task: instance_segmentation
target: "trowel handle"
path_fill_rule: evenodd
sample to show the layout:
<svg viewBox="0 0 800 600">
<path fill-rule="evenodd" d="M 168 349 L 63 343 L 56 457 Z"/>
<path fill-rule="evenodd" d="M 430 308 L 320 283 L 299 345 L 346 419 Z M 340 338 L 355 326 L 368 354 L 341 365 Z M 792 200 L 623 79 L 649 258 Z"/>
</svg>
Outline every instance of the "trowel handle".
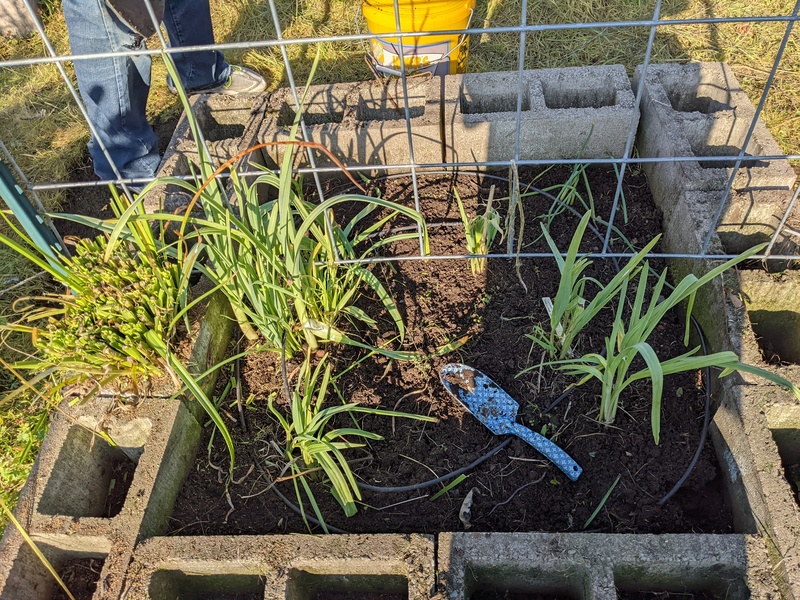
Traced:
<svg viewBox="0 0 800 600">
<path fill-rule="evenodd" d="M 512 434 L 516 435 L 533 447 L 541 454 L 556 466 L 572 481 L 576 481 L 582 472 L 582 468 L 562 449 L 550 440 L 518 423 L 514 423 L 511 430 Z"/>
</svg>

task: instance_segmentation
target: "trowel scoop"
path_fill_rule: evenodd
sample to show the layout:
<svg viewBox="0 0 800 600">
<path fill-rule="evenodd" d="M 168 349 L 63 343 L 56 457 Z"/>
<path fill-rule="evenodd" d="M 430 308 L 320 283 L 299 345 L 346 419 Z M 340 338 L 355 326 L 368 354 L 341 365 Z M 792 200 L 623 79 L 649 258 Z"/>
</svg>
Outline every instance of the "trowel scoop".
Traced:
<svg viewBox="0 0 800 600">
<path fill-rule="evenodd" d="M 582 472 L 582 468 L 562 449 L 550 440 L 516 422 L 519 404 L 490 378 L 480 371 L 464 364 L 452 363 L 444 366 L 440 373 L 440 378 L 447 391 L 460 402 L 482 423 L 495 435 L 513 434 L 521 438 L 554 464 L 572 481 L 576 481 Z"/>
</svg>

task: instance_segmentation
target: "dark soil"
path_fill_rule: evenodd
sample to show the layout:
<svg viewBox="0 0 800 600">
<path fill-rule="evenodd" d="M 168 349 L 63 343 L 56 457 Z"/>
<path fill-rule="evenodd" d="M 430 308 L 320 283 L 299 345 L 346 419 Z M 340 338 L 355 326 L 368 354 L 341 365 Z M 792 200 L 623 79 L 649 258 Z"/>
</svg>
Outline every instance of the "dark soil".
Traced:
<svg viewBox="0 0 800 600">
<path fill-rule="evenodd" d="M 66 562 L 58 572 L 59 576 L 76 600 L 90 600 L 95 592 L 100 576 L 104 561 L 98 558 L 83 558 Z M 55 600 L 67 600 L 68 596 L 59 585 L 51 598 Z"/>
<path fill-rule="evenodd" d="M 466 495 L 473 490 L 470 531 L 598 531 L 622 533 L 732 532 L 732 517 L 721 489 L 721 473 L 710 441 L 706 441 L 700 459 L 683 487 L 663 507 L 657 504 L 680 479 L 695 453 L 703 423 L 705 395 L 698 372 L 666 377 L 663 396 L 660 445 L 655 445 L 650 426 L 651 392 L 649 382 L 640 380 L 624 393 L 616 420 L 611 426 L 597 423 L 599 387 L 594 381 L 582 386 L 547 413 L 546 409 L 574 380 L 547 368 L 537 369 L 543 353 L 524 336 L 547 317 L 540 297 L 556 295 L 559 274 L 553 259 L 522 259 L 518 274 L 513 260 L 493 259 L 484 273 L 474 278 L 466 260 L 404 261 L 376 266 L 374 272 L 386 282 L 404 314 L 407 330 L 404 348 L 431 356 L 421 363 L 402 363 L 379 357 L 368 358 L 335 382 L 343 400 L 437 417 L 437 424 L 369 416 L 359 425 L 386 438 L 348 452 L 357 481 L 384 487 L 422 483 L 470 464 L 502 442 L 445 392 L 437 373 L 448 362 L 467 363 L 488 375 L 521 404 L 517 421 L 554 440 L 584 468 L 575 484 L 519 438 L 469 473 L 468 478 L 433 502 L 430 498 L 442 485 L 401 493 L 364 492 L 357 516 L 347 519 L 323 482 L 307 477 L 328 525 L 350 532 L 431 532 L 464 530 L 459 513 Z M 235 404 L 226 412 L 237 449 L 236 483 L 230 487 L 230 507 L 217 471 L 209 464 L 225 465 L 226 452 L 217 435 L 209 455 L 204 452 L 212 429 L 207 426 L 200 456 L 181 490 L 172 519 L 171 533 L 185 535 L 286 533 L 308 531 L 302 520 L 268 489 L 268 478 L 280 477 L 280 457 L 269 442 L 283 439 L 266 405 L 271 393 L 277 405 L 286 410 L 279 361 L 273 352 L 249 355 L 242 363 L 242 398 L 254 397 L 245 407 L 246 431 L 238 423 Z M 491 185 L 497 184 L 495 198 L 502 215 L 507 211 L 507 183 L 490 178 L 430 176 L 419 184 L 421 209 L 431 226 L 431 255 L 464 254 L 464 236 L 452 190 L 455 183 L 470 213 L 485 205 Z M 652 202 L 644 176 L 630 171 L 625 179 L 628 221 L 618 214 L 616 223 L 638 249 L 660 232 L 661 215 Z M 546 213 L 552 201 L 538 194 L 524 199 L 524 252 L 549 252 L 540 235 L 540 215 Z M 662 360 L 684 352 L 682 318 L 676 313 L 665 319 L 649 341 Z M 617 180 L 610 169 L 592 168 L 588 173 L 597 214 L 607 220 Z M 577 353 L 600 352 L 613 316 L 610 310 L 596 318 L 575 349 Z M 391 179 L 378 182 L 383 197 L 413 206 L 410 179 Z M 566 250 L 579 217 L 566 211 L 555 219 L 550 230 L 560 249 Z M 570 169 L 554 167 L 534 182 L 539 189 L 567 181 Z M 586 274 L 606 282 L 616 273 L 611 261 L 596 260 Z M 420 253 L 417 240 L 396 243 L 386 251 L 400 256 Z M 350 349 L 336 349 L 338 370 L 361 357 Z M 446 343 L 466 337 L 467 341 L 456 353 L 434 356 Z M 603 242 L 587 231 L 582 250 L 600 251 Z M 275 488 L 296 503 L 293 481 L 281 481 Z M 593 521 L 590 517 L 618 476 L 619 483 Z M 381 321 L 382 338 L 366 340 L 375 343 L 391 340 L 390 325 Z M 359 306 L 374 315 L 375 299 L 364 298 Z M 613 235 L 612 250 L 626 251 L 617 234 Z M 522 183 L 535 180 L 531 171 L 521 173 Z M 288 365 L 289 374 L 300 364 L 296 356 Z M 498 240 L 492 251 L 505 252 Z"/>
</svg>

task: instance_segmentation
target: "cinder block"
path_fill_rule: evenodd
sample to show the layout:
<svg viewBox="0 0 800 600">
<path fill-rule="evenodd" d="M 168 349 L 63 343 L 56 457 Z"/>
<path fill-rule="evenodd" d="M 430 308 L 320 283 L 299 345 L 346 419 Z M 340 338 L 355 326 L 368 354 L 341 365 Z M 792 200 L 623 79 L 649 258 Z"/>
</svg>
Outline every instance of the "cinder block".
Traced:
<svg viewBox="0 0 800 600">
<path fill-rule="evenodd" d="M 433 538 L 429 536 L 386 534 L 382 535 L 274 536 L 217 536 L 208 538 L 178 537 L 156 538 L 143 543 L 137 549 L 124 590 L 125 597 L 131 599 L 174 599 L 178 590 L 182 599 L 206 598 L 200 592 L 263 594 L 264 599 L 311 600 L 320 592 L 339 593 L 346 597 L 378 593 L 413 600 L 423 600 L 432 596 L 435 580 Z"/>
<path fill-rule="evenodd" d="M 629 129 L 636 126 L 634 99 L 626 73 L 620 65 L 527 71 L 523 73 L 520 130 L 520 160 L 622 156 Z M 515 143 L 518 78 L 517 72 L 449 75 L 443 79 L 423 77 L 407 79 L 411 137 L 415 163 L 503 161 L 514 157 Z M 384 84 L 373 82 L 312 86 L 308 91 L 305 111 L 310 140 L 321 144 L 346 165 L 370 165 L 405 164 L 411 161 L 408 128 L 405 119 L 406 102 L 401 80 L 394 80 Z M 266 114 L 258 138 L 262 142 L 287 141 L 295 115 L 294 100 L 288 89 L 274 92 L 266 106 Z M 286 146 L 275 146 L 266 150 L 273 166 L 279 164 Z M 333 162 L 322 153 L 317 153 L 319 166 L 332 166 Z"/>
<path fill-rule="evenodd" d="M 634 114 L 634 99 L 629 80 L 622 65 L 525 71 L 520 129 L 520 160 L 622 157 L 629 131 L 636 128 L 638 119 Z M 458 104 L 453 123 L 454 159 L 466 162 L 506 160 L 513 158 L 516 131 L 517 73 L 484 73 L 452 77 L 449 86 L 458 88 Z"/>
<path fill-rule="evenodd" d="M 736 161 L 717 162 L 702 159 L 715 156 L 738 156 L 756 110 L 727 66 L 721 63 L 693 63 L 685 65 L 652 65 L 648 67 L 642 98 L 637 146 L 640 157 L 647 158 L 694 157 L 698 160 L 642 163 L 656 203 L 666 212 L 680 195 L 690 192 L 708 192 L 708 201 L 713 204 L 715 194 L 719 203 Z M 742 162 L 734 180 L 734 191 L 727 200 L 722 223 L 731 235 L 723 237 L 724 245 L 732 244 L 730 252 L 742 247 L 742 239 L 733 234 L 730 224 L 745 230 L 744 239 L 770 237 L 788 202 L 786 194 L 794 185 L 795 175 L 787 160 L 763 160 L 757 159 Z M 773 156 L 782 154 L 763 122 L 759 118 L 746 151 L 747 156 Z M 634 77 L 634 87 L 638 86 L 642 74 L 639 66 Z"/>
<path fill-rule="evenodd" d="M 190 101 L 192 111 L 204 136 L 208 150 L 215 165 L 219 166 L 249 146 L 259 128 L 263 112 L 262 106 L 266 96 L 228 96 L 212 94 L 191 96 Z M 177 125 L 159 166 L 157 177 L 178 177 L 198 173 L 199 157 L 196 144 L 191 131 L 189 122 L 184 113 Z M 152 189 L 145 198 L 144 205 L 147 212 L 174 212 L 186 206 L 190 197 L 176 185 L 161 185 Z"/>
<path fill-rule="evenodd" d="M 438 536 L 439 591 L 452 600 L 499 595 L 506 593 L 594 600 L 614 600 L 618 591 L 696 591 L 709 592 L 728 598 L 770 598 L 776 589 L 764 584 L 770 569 L 762 541 L 758 537 L 741 535 L 637 535 L 513 533 L 449 533 Z"/>
<path fill-rule="evenodd" d="M 136 540 L 163 532 L 183 478 L 194 460 L 194 453 L 199 437 L 199 424 L 180 401 L 146 401 L 134 409 L 122 407 L 116 415 L 109 401 L 98 399 L 77 407 L 62 406 L 63 411 L 53 421 L 28 484 L 29 492 L 19 503 L 16 511 L 34 541 L 61 554 L 69 553 L 81 556 L 103 554 L 107 556 L 100 582 L 105 587 L 114 587 L 105 580 L 126 568 Z M 0 574 L 0 598 L 46 598 L 32 588 L 26 596 L 7 595 L 6 589 L 14 589 L 12 571 Z M 112 482 L 116 485 L 129 485 L 124 503 L 110 514 L 106 504 Z M 113 469 L 119 462 L 129 462 L 134 469 L 132 479 L 126 482 L 114 478 Z M 115 448 L 91 431 L 120 432 L 124 441 Z"/>
<path fill-rule="evenodd" d="M 752 191 L 743 192 L 734 190 L 726 197 L 723 210 L 715 232 L 725 253 L 738 254 L 758 244 L 769 242 L 772 238 L 790 204 L 791 194 L 788 190 Z M 689 190 L 676 191 L 675 195 L 667 197 L 658 197 L 657 202 L 664 216 L 664 229 L 668 229 L 676 213 L 690 211 L 693 215 L 694 229 L 684 229 L 681 235 L 694 235 L 702 232 L 702 241 L 706 236 L 723 197 L 722 191 L 709 192 Z M 773 253 L 792 254 L 797 248 L 796 239 L 783 231 L 778 238 Z M 701 252 L 702 244 L 688 243 L 682 246 L 676 244 L 672 252 Z M 796 206 L 794 213 L 799 213 Z"/>
<path fill-rule="evenodd" d="M 0 35 L 10 37 L 23 37 L 35 32 L 35 22 L 33 18 L 22 0 L 0 0 Z M 31 3 L 34 8 L 38 10 L 38 0 L 33 0 Z"/>
<path fill-rule="evenodd" d="M 14 512 L 35 542 L 50 551 L 58 562 L 89 556 L 105 558 L 96 598 L 116 598 L 136 541 L 163 533 L 185 474 L 192 464 L 201 429 L 193 414 L 201 412 L 194 400 L 141 398 L 139 404 L 123 403 L 118 399 L 99 396 L 85 403 L 71 406 L 65 401 L 55 416 Z M 15 561 L 30 565 L 32 560 L 20 535 L 9 526 L 0 545 L 0 599 L 37 599 L 50 597 L 49 586 L 28 585 L 30 577 L 39 578 L 39 571 L 20 568 Z M 194 370 L 203 371 L 225 352 L 232 325 L 226 300 L 217 295 L 209 302 L 205 318 L 198 327 L 189 361 Z M 128 487 L 123 501 L 111 510 L 107 502 L 112 487 Z M 110 444 L 96 432 L 104 432 L 115 442 Z M 204 381 L 202 385 L 213 387 L 213 381 Z M 128 467 L 115 472 L 120 464 Z"/>
<path fill-rule="evenodd" d="M 723 480 L 733 496 L 737 528 L 760 533 L 766 545 L 775 578 L 783 598 L 797 598 L 800 594 L 800 551 L 796 544 L 800 531 L 797 499 L 784 475 L 795 462 L 799 453 L 796 443 L 800 429 L 798 402 L 793 395 L 756 377 L 744 374 L 725 377 L 716 396 L 721 401 L 711 425 L 710 432 L 725 475 Z M 742 360 L 751 364 L 759 364 L 760 355 L 751 331 L 747 330 L 742 346 Z M 800 381 L 800 368 L 780 368 L 782 375 L 795 382 Z"/>
<path fill-rule="evenodd" d="M 739 272 L 742 288 L 742 296 L 746 304 L 750 322 L 763 358 L 772 361 L 779 361 L 796 365 L 800 364 L 800 275 L 797 271 L 788 270 L 779 274 L 771 274 L 764 271 L 743 270 Z"/>
</svg>

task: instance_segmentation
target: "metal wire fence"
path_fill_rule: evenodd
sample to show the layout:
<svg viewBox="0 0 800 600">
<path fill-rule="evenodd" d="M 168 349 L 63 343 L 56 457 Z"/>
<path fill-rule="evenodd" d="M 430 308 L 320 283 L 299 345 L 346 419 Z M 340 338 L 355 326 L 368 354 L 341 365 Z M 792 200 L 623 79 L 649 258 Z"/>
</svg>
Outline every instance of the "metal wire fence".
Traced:
<svg viewBox="0 0 800 600">
<path fill-rule="evenodd" d="M 615 165 L 617 175 L 617 184 L 601 250 L 593 255 L 604 258 L 627 257 L 631 253 L 611 251 L 610 243 L 619 211 L 624 182 L 631 164 L 695 162 L 697 156 L 671 156 L 645 157 L 636 155 L 635 146 L 642 98 L 657 32 L 660 28 L 684 25 L 704 25 L 778 23 L 786 27 L 755 108 L 751 121 L 737 152 L 730 152 L 723 156 L 703 156 L 703 161 L 731 166 L 725 187 L 719 194 L 717 206 L 700 251 L 670 253 L 653 253 L 653 257 L 703 259 L 709 256 L 713 238 L 723 215 L 739 171 L 753 161 L 773 161 L 800 160 L 800 154 L 752 154 L 747 151 L 790 44 L 794 27 L 800 17 L 800 0 L 788 7 L 785 14 L 733 17 L 713 17 L 685 19 L 664 18 L 661 0 L 656 0 L 651 18 L 642 20 L 541 24 L 528 24 L 529 1 L 522 0 L 518 26 L 510 26 L 439 30 L 436 34 L 467 35 L 506 34 L 518 36 L 517 79 L 513 152 L 500 160 L 443 162 L 419 162 L 415 155 L 414 127 L 409 99 L 409 72 L 404 62 L 400 62 L 399 80 L 404 99 L 401 103 L 408 148 L 408 160 L 380 165 L 388 173 L 406 173 L 410 175 L 415 207 L 420 210 L 420 178 L 422 174 L 434 172 L 471 172 L 527 166 L 594 164 Z M 530 36 L 546 32 L 587 29 L 613 29 L 640 28 L 648 31 L 646 46 L 642 49 L 641 74 L 634 90 L 635 104 L 622 155 L 603 158 L 547 158 L 531 160 L 523 158 L 521 126 L 523 116 L 524 74 L 526 67 L 526 49 Z M 155 55 L 209 50 L 230 50 L 279 48 L 282 57 L 286 80 L 298 111 L 303 111 L 288 49 L 295 45 L 359 42 L 367 44 L 373 39 L 387 34 L 360 33 L 347 35 L 292 38 L 284 38 L 275 0 L 268 0 L 269 12 L 277 35 L 272 39 L 171 48 L 158 26 L 156 15 L 150 0 L 143 0 L 157 32 L 158 46 L 127 51 L 75 55 L 58 53 L 49 39 L 30 0 L 24 0 L 43 42 L 46 56 L 0 61 L 0 68 L 10 69 L 41 64 L 54 64 L 116 176 L 113 180 L 40 182 L 30 181 L 0 137 L 0 151 L 7 162 L 13 166 L 22 185 L 36 201 L 40 192 L 116 184 L 130 195 L 130 185 L 146 183 L 147 180 L 125 179 L 107 149 L 103 146 L 81 98 L 65 67 L 68 62 L 129 55 Z M 777 240 L 783 236 L 796 237 L 800 234 L 787 226 L 797 203 L 799 188 L 793 193 L 764 252 L 753 258 L 768 260 L 794 260 L 796 255 L 775 253 Z M 313 152 L 307 152 L 308 166 L 297 171 L 313 175 L 320 198 L 324 200 L 324 189 L 320 177 L 339 169 L 317 165 Z M 404 56 L 404 45 L 420 33 L 412 31 L 401 31 L 399 0 L 394 0 L 397 31 L 390 35 L 398 39 L 399 55 Z M 420 253 L 415 256 L 386 256 L 372 260 L 464 259 L 473 255 L 424 256 L 420 242 Z M 490 254 L 496 258 L 527 258 L 552 256 L 545 253 L 509 252 Z M 374 171 L 375 165 L 348 165 L 348 172 Z M 300 117 L 300 138 L 310 139 L 306 118 Z M 730 256 L 715 250 L 712 256 L 719 258 Z"/>
</svg>

